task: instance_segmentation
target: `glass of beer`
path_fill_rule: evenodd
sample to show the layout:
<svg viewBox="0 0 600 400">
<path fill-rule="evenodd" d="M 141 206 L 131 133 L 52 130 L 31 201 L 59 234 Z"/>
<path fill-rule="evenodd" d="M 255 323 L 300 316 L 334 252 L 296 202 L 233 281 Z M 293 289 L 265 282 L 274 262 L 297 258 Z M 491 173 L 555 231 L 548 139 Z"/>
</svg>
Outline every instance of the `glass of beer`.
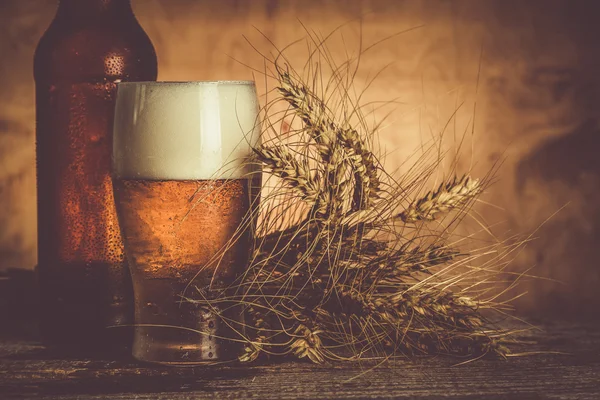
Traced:
<svg viewBox="0 0 600 400">
<path fill-rule="evenodd" d="M 135 82 L 118 84 L 113 139 L 113 183 L 118 217 L 134 287 L 135 307 L 135 329 L 133 356 L 139 360 L 176 365 L 232 360 L 237 358 L 243 339 L 243 318 L 240 307 L 230 300 L 230 294 L 247 266 L 250 256 L 257 205 L 260 195 L 260 167 L 252 161 L 252 147 L 259 144 L 258 105 L 255 84 L 249 81 L 219 81 L 215 82 Z"/>
</svg>

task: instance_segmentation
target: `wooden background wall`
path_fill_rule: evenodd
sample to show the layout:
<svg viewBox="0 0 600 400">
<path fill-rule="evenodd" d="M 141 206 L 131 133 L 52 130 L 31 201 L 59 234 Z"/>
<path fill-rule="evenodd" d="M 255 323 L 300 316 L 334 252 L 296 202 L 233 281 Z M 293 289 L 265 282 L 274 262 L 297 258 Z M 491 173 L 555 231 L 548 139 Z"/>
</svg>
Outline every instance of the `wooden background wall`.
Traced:
<svg viewBox="0 0 600 400">
<path fill-rule="evenodd" d="M 366 53 L 356 83 L 361 88 L 381 67 L 388 66 L 368 91 L 365 100 L 400 100 L 381 133 L 382 147 L 388 152 L 387 165 L 391 170 L 405 160 L 424 139 L 440 132 L 460 104 L 456 120 L 449 126 L 451 136 L 469 132 L 469 146 L 462 169 L 473 165 L 474 174 L 484 174 L 498 159 L 505 159 L 497 182 L 484 199 L 502 208 L 481 207 L 481 215 L 500 233 L 532 232 L 564 205 L 567 206 L 535 232 L 536 239 L 519 258 L 519 267 L 535 265 L 534 273 L 563 283 L 539 280 L 524 285 L 530 295 L 519 304 L 523 312 L 585 316 L 595 314 L 600 304 L 600 163 L 598 80 L 600 73 L 600 11 L 594 0 L 179 0 L 133 0 L 135 11 L 154 43 L 159 56 L 160 80 L 252 79 L 251 71 L 231 58 L 261 67 L 260 59 L 245 41 L 243 34 L 261 49 L 269 49 L 256 27 L 281 47 L 306 35 L 299 19 L 309 28 L 324 34 L 347 22 L 329 47 L 336 56 L 343 58 L 345 50 L 357 52 L 360 36 L 366 45 L 413 27 L 422 27 L 389 39 Z M 34 150 L 34 105 L 32 71 L 32 58 L 35 45 L 55 12 L 55 0 L 0 0 L 0 268 L 33 268 L 36 262 L 36 237 Z M 288 54 L 293 63 L 303 64 L 303 48 L 293 48 Z M 383 118 L 384 110 L 375 114 Z"/>
</svg>

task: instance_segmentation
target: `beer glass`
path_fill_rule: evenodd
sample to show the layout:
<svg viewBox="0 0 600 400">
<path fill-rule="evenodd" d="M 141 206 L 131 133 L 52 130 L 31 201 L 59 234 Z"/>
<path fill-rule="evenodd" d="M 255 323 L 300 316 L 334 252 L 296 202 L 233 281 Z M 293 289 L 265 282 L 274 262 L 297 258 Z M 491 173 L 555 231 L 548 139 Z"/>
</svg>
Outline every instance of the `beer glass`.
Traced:
<svg viewBox="0 0 600 400">
<path fill-rule="evenodd" d="M 259 143 L 258 104 L 254 82 L 245 81 L 220 81 L 216 82 L 140 82 L 119 84 L 115 111 L 113 149 L 113 182 L 117 212 L 134 287 L 135 309 L 135 330 L 133 354 L 138 360 L 168 364 L 189 364 L 236 359 L 243 335 L 243 322 L 240 307 L 226 301 L 229 289 L 235 285 L 249 260 L 255 214 L 260 188 L 260 172 L 256 163 L 251 162 L 252 147 Z"/>
</svg>

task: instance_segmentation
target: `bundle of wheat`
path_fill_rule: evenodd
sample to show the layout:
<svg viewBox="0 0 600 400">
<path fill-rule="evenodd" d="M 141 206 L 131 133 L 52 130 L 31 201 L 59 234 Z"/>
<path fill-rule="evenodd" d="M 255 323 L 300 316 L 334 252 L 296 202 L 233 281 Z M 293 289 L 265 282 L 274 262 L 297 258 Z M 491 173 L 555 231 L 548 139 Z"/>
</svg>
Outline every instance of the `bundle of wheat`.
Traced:
<svg viewBox="0 0 600 400">
<path fill-rule="evenodd" d="M 263 197 L 252 264 L 229 296 L 218 301 L 244 305 L 247 324 L 238 328 L 247 344 L 239 360 L 250 362 L 262 355 L 291 355 L 318 363 L 328 360 L 359 360 L 415 354 L 450 354 L 472 357 L 493 354 L 505 357 L 511 353 L 506 344 L 515 342 L 514 331 L 498 328 L 486 310 L 504 315 L 511 307 L 492 290 L 504 262 L 523 242 L 493 244 L 467 252 L 455 247 L 470 239 L 463 238 L 453 243 L 448 241 L 448 226 L 460 221 L 484 190 L 490 179 L 452 176 L 424 195 L 414 194 L 433 175 L 432 168 L 423 168 L 421 173 L 395 177 L 386 172 L 373 150 L 373 139 L 376 129 L 368 129 L 359 106 L 350 98 L 351 70 L 332 66 L 332 77 L 326 82 L 318 81 L 313 68 L 313 77 L 302 77 L 293 71 L 280 53 L 271 63 L 278 96 L 265 107 L 264 130 L 272 129 L 283 121 L 291 120 L 285 133 L 280 131 L 255 150 L 256 157 L 272 180 L 271 191 Z M 285 111 L 270 112 L 273 103 L 286 104 Z M 316 43 L 316 51 L 328 56 L 321 43 Z M 450 213 L 452 217 L 445 225 L 438 219 Z M 333 96 L 327 90 L 339 94 L 336 102 Z M 438 224 L 429 229 L 431 220 Z"/>
</svg>

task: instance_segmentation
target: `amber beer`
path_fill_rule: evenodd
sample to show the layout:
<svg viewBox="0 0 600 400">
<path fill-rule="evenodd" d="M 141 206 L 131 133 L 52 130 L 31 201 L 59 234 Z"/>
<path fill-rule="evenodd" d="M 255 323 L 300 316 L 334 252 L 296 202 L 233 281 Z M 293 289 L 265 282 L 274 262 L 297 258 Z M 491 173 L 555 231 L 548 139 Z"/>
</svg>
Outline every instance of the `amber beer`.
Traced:
<svg viewBox="0 0 600 400">
<path fill-rule="evenodd" d="M 250 82 L 190 82 L 186 83 L 128 83 L 119 86 L 114 131 L 113 182 L 118 214 L 134 284 L 136 329 L 133 353 L 140 360 L 172 364 L 180 364 L 233 359 L 237 357 L 243 329 L 241 309 L 227 299 L 247 265 L 249 259 L 260 187 L 260 174 L 249 160 L 252 145 L 257 145 L 258 133 L 255 127 L 258 110 L 254 85 Z"/>
<path fill-rule="evenodd" d="M 125 259 L 114 203 L 110 172 L 112 145 L 112 129 L 117 81 L 156 80 L 157 62 L 154 47 L 134 16 L 129 0 L 60 0 L 56 16 L 37 46 L 34 64 L 37 124 L 36 134 L 38 214 L 38 266 L 41 295 L 41 330 L 46 342 L 71 344 L 86 342 L 95 348 L 104 343 L 114 347 L 118 342 L 129 345 L 132 334 L 125 329 L 106 329 L 107 326 L 131 324 L 133 315 L 131 282 Z"/>
</svg>

